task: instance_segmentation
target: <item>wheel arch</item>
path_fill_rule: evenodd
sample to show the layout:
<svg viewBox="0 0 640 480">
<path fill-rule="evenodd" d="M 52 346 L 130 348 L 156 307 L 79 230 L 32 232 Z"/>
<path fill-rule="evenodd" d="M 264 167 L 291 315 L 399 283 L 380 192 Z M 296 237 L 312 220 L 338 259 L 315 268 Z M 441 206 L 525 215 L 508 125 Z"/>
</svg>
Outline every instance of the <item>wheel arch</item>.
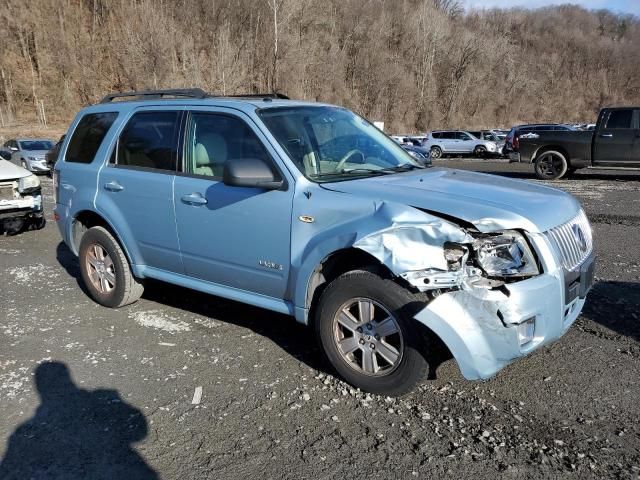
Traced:
<svg viewBox="0 0 640 480">
<path fill-rule="evenodd" d="M 109 221 L 105 217 L 94 211 L 90 210 L 81 210 L 74 215 L 71 225 L 70 240 L 72 252 L 77 256 L 79 252 L 79 247 L 82 237 L 87 230 L 93 227 L 100 226 L 106 229 L 113 236 L 124 252 L 129 263 L 133 269 L 134 263 L 127 247 L 122 241 L 121 236 Z"/>
<path fill-rule="evenodd" d="M 332 252 L 327 255 L 316 265 L 308 279 L 307 284 L 305 300 L 305 308 L 307 311 L 306 323 L 311 325 L 315 316 L 313 311 L 317 305 L 320 296 L 329 283 L 341 275 L 350 271 L 362 269 L 371 269 L 385 278 L 395 278 L 391 270 L 372 255 L 359 248 L 353 247 L 347 247 Z"/>
<path fill-rule="evenodd" d="M 541 154 L 551 151 L 557 152 L 563 155 L 567 163 L 567 168 L 571 167 L 571 159 L 567 149 L 559 145 L 543 145 L 537 149 L 531 159 L 531 163 L 535 163 L 535 162 Z"/>
</svg>

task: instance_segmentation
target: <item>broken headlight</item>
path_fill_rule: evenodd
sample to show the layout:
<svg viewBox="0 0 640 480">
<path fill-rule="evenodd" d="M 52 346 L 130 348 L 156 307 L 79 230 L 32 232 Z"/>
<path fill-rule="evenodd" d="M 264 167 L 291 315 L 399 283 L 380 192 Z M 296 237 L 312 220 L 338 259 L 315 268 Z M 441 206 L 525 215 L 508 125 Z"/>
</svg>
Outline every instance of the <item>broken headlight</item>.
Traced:
<svg viewBox="0 0 640 480">
<path fill-rule="evenodd" d="M 40 187 L 40 181 L 37 176 L 32 174 L 28 176 L 20 178 L 18 185 L 18 191 L 22 194 L 29 193 L 36 190 Z"/>
<path fill-rule="evenodd" d="M 478 265 L 490 277 L 529 277 L 539 274 L 536 259 L 525 238 L 519 233 L 515 231 L 506 231 L 497 235 L 478 238 L 473 244 Z"/>
</svg>

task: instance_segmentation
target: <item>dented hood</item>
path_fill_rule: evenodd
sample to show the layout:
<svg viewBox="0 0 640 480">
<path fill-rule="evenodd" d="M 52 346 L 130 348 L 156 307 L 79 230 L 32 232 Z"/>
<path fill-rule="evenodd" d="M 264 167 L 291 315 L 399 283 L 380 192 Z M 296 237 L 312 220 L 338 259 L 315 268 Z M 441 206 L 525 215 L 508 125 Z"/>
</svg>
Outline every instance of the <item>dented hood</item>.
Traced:
<svg viewBox="0 0 640 480">
<path fill-rule="evenodd" d="M 506 178 L 494 175 L 442 168 L 425 169 L 405 173 L 323 184 L 325 188 L 379 200 L 396 202 L 463 220 L 474 225 L 479 230 L 485 232 L 507 229 L 522 229 L 532 232 L 543 232 L 566 222 L 576 216 L 580 209 L 580 205 L 574 197 L 562 191 L 534 183 Z"/>
</svg>

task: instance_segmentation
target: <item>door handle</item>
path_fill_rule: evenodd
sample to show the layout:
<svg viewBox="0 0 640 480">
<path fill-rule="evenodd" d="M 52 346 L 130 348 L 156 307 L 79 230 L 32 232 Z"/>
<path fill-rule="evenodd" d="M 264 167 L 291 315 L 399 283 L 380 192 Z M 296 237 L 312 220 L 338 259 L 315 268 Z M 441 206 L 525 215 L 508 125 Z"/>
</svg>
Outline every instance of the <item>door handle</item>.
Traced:
<svg viewBox="0 0 640 480">
<path fill-rule="evenodd" d="M 600 134 L 599 136 L 603 138 L 612 138 L 613 136 L 613 134 Z"/>
<path fill-rule="evenodd" d="M 204 205 L 208 203 L 207 199 L 203 197 L 200 193 L 194 193 L 186 195 L 185 195 L 181 197 L 182 202 L 191 205 Z"/>
<path fill-rule="evenodd" d="M 121 185 L 116 181 L 112 181 L 105 184 L 104 187 L 106 190 L 114 192 L 118 192 L 124 190 L 124 187 Z"/>
</svg>

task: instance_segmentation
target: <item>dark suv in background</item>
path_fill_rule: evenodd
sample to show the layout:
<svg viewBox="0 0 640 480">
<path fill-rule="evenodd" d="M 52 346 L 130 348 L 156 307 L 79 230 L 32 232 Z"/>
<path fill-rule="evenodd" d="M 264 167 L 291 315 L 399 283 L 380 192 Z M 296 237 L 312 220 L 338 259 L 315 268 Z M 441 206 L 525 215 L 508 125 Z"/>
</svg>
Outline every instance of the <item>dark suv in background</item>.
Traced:
<svg viewBox="0 0 640 480">
<path fill-rule="evenodd" d="M 507 135 L 503 149 L 503 155 L 507 156 L 512 152 L 517 151 L 519 147 L 519 137 L 524 134 L 545 131 L 570 131 L 575 129 L 567 125 L 555 124 L 527 124 L 525 125 L 520 125 L 512 128 Z"/>
</svg>

